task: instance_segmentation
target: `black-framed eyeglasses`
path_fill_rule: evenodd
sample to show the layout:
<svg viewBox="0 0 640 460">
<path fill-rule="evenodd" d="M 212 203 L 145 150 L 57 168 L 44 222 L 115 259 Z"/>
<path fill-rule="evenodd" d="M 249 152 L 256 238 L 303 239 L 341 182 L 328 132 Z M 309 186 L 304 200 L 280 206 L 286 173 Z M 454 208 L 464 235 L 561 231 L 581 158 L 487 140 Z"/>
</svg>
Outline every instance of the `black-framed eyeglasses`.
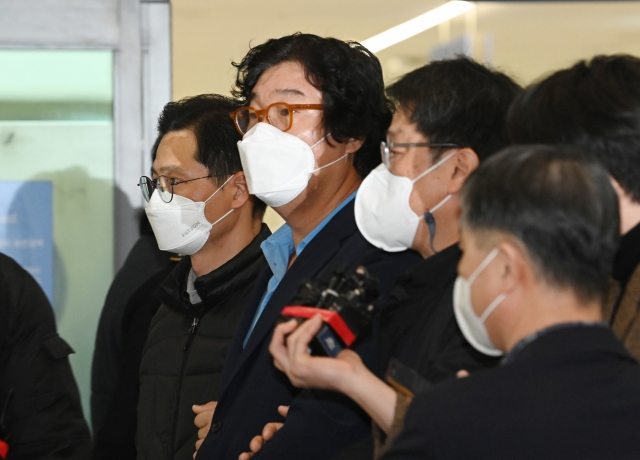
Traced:
<svg viewBox="0 0 640 460">
<path fill-rule="evenodd" d="M 380 147 L 382 161 L 388 169 L 390 167 L 390 163 L 393 156 L 392 148 L 396 147 L 432 147 L 430 148 L 439 147 L 448 147 L 452 148 L 459 147 L 459 145 L 454 143 L 395 143 L 382 141 Z"/>
<path fill-rule="evenodd" d="M 158 190 L 159 195 L 162 200 L 167 203 L 171 202 L 174 194 L 173 187 L 180 184 L 197 180 L 214 177 L 216 177 L 212 175 L 186 180 L 181 180 L 164 176 L 160 176 L 155 180 L 145 176 L 140 176 L 140 182 L 137 184 L 141 189 L 142 194 L 146 201 L 149 202 L 154 190 Z"/>
</svg>

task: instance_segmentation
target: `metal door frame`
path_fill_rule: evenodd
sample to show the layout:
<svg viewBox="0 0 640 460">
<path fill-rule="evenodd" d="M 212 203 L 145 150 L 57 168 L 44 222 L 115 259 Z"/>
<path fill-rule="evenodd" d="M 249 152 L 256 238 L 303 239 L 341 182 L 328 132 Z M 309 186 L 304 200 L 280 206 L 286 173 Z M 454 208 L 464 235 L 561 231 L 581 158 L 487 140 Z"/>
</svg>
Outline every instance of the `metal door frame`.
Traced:
<svg viewBox="0 0 640 460">
<path fill-rule="evenodd" d="M 171 100 L 171 13 L 169 0 L 0 0 L 0 49 L 60 49 L 113 50 L 114 59 L 114 269 L 120 268 L 138 235 L 138 220 L 135 211 L 145 204 L 136 185 L 141 174 L 147 174 L 150 168 L 150 150 L 155 138 L 155 128 L 157 117 L 164 104 Z"/>
</svg>

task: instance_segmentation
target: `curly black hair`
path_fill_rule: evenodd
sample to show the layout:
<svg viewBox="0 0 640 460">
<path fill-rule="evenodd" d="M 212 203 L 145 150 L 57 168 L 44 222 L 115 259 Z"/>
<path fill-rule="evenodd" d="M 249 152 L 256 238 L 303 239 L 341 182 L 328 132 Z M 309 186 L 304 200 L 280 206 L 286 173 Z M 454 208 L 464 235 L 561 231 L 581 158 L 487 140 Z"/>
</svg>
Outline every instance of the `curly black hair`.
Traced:
<svg viewBox="0 0 640 460">
<path fill-rule="evenodd" d="M 232 63 L 237 69 L 237 77 L 232 94 L 246 104 L 250 103 L 252 91 L 264 71 L 280 63 L 289 61 L 299 63 L 304 67 L 307 80 L 323 94 L 323 122 L 325 130 L 338 142 L 345 142 L 351 139 L 364 140 L 363 145 L 354 156 L 354 167 L 363 178 L 381 162 L 379 151 L 380 142 L 384 140 L 392 118 L 392 105 L 385 95 L 381 64 L 373 54 L 359 43 L 352 41 L 346 41 L 309 34 L 296 33 L 277 39 L 272 39 L 251 49 L 239 63 Z"/>
</svg>

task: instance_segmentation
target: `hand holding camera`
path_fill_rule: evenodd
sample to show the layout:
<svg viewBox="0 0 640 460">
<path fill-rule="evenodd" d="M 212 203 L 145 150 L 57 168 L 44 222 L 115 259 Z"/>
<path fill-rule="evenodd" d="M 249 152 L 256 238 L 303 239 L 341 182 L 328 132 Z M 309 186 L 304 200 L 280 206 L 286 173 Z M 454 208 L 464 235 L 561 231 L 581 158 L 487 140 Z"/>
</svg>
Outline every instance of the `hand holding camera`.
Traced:
<svg viewBox="0 0 640 460">
<path fill-rule="evenodd" d="M 370 275 L 364 266 L 358 266 L 351 270 L 337 269 L 328 283 L 316 279 L 303 281 L 297 294 L 290 305 L 282 310 L 280 322 L 295 318 L 300 323 L 318 314 L 322 317 L 323 323 L 319 331 L 309 344 L 310 352 L 314 355 L 335 357 L 345 348 L 351 346 L 358 337 L 364 336 L 370 331 L 374 309 L 373 303 L 378 297 L 378 280 Z"/>
</svg>

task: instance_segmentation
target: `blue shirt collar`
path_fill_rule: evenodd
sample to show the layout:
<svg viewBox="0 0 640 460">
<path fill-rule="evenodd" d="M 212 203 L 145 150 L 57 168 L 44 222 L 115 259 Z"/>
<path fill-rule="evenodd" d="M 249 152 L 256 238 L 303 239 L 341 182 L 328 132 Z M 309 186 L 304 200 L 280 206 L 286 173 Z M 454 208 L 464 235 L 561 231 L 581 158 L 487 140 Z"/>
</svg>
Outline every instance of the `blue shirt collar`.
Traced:
<svg viewBox="0 0 640 460">
<path fill-rule="evenodd" d="M 306 247 L 313 239 L 332 219 L 340 211 L 355 198 L 357 191 L 355 191 L 340 204 L 324 219 L 295 247 L 294 245 L 291 227 L 287 224 L 283 225 L 269 237 L 261 243 L 261 247 L 267 261 L 275 277 L 279 280 L 283 278 L 288 266 L 290 257 L 295 252 L 298 257 Z"/>
</svg>

